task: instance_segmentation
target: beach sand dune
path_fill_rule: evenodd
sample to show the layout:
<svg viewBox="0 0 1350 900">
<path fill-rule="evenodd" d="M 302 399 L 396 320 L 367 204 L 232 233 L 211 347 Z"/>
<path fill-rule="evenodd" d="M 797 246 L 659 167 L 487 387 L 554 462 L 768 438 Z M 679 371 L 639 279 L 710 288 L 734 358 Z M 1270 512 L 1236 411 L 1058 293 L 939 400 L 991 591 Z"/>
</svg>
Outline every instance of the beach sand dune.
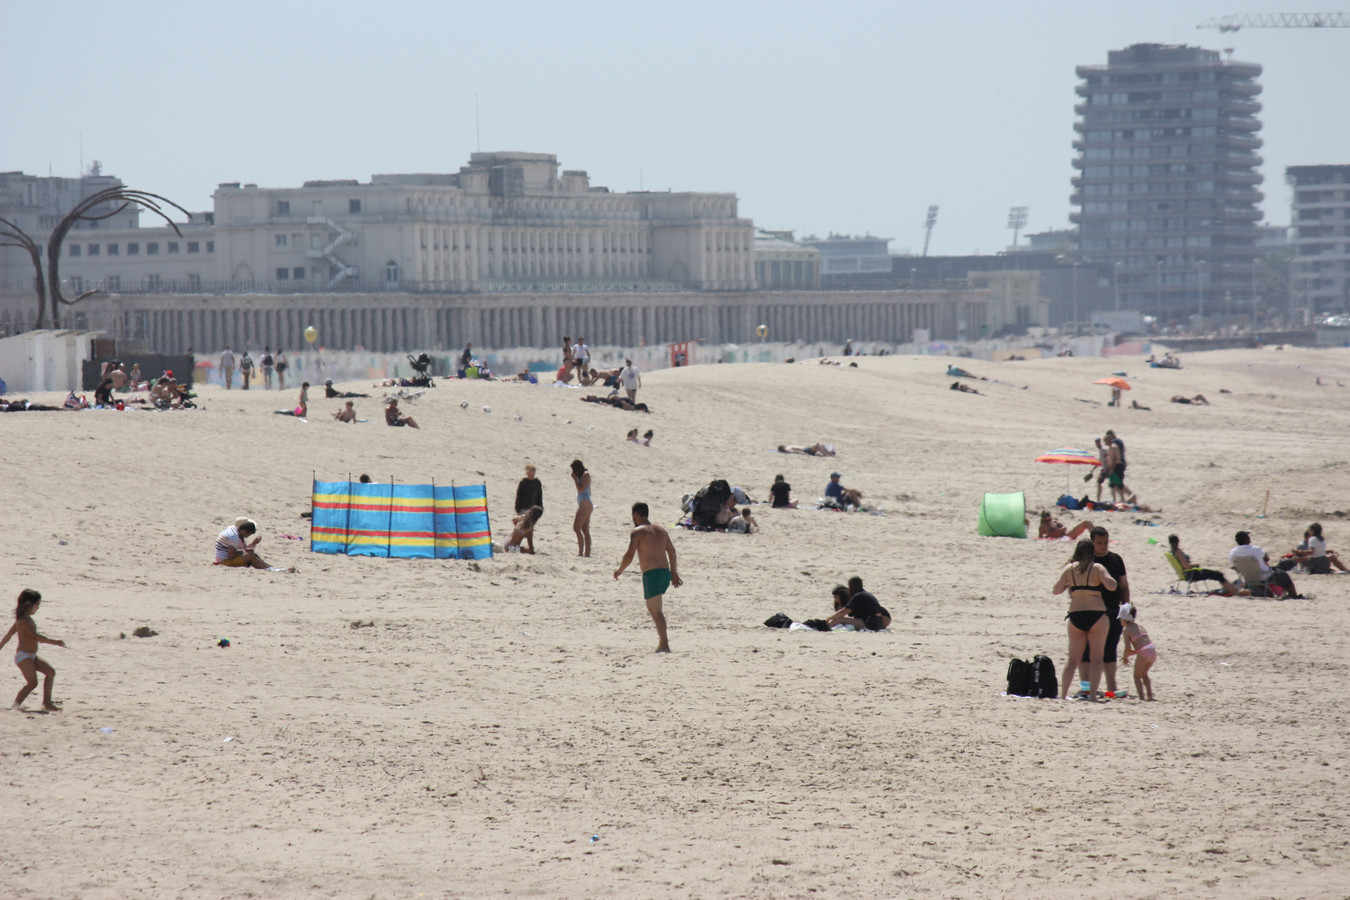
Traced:
<svg viewBox="0 0 1350 900">
<path fill-rule="evenodd" d="M 1166 534 L 1177 532 L 1198 564 L 1222 568 L 1238 528 L 1277 556 L 1314 520 L 1350 559 L 1350 387 L 1350 352 L 1268 349 L 1187 354 L 1176 372 L 1116 359 L 962 362 L 985 397 L 950 391 L 945 358 L 858 357 L 856 365 L 709 365 L 643 375 L 650 416 L 581 402 L 586 390 L 447 381 L 404 405 L 421 430 L 385 428 L 377 399 L 355 401 L 367 425 L 332 422 L 340 401 L 312 400 L 309 422 L 271 414 L 295 395 L 203 389 L 200 411 L 0 414 L 1 603 L 28 585 L 44 593 L 38 628 L 70 646 L 48 649 L 64 711 L 0 713 L 1 807 L 19 840 L 0 863 L 4 895 L 22 898 L 535 896 L 580 897 L 1344 896 L 1350 809 L 1345 748 L 1350 576 L 1294 576 L 1310 601 L 1167 595 Z M 1080 470 L 1032 462 L 1061 446 L 1085 449 L 1108 427 L 1126 440 L 1130 486 L 1161 513 L 1102 513 L 1160 655 L 1152 674 L 1159 702 L 1066 703 L 1001 697 L 1008 660 L 1044 652 L 1063 663 L 1066 601 L 1049 590 L 1072 544 L 975 536 L 982 494 L 1025 491 L 1032 516 L 1064 492 L 1089 493 Z M 307 552 L 310 478 L 486 483 L 495 540 L 508 534 L 515 487 L 526 461 L 537 463 L 546 496 L 535 556 L 503 555 L 479 563 L 341 558 Z M 611 578 L 628 540 L 630 504 L 646 500 L 657 522 L 674 524 L 681 495 L 721 476 L 763 500 L 781 472 L 803 509 L 756 508 L 763 532 L 751 536 L 673 532 L 686 585 L 667 594 L 673 654 L 658 656 L 636 572 Z M 890 634 L 775 632 L 760 624 L 777 611 L 801 621 L 828 613 L 830 588 L 856 573 L 895 615 Z M 211 567 L 215 535 L 241 514 L 259 522 L 263 556 L 296 576 Z M 571 459 L 593 471 L 593 558 L 576 557 Z M 810 509 L 834 469 L 881 512 L 847 514 Z M 1106 407 L 1110 389 L 1091 382 L 1123 368 L 1144 411 Z M 834 459 L 774 453 L 775 445 L 822 440 L 839 448 Z M 656 431 L 649 449 L 622 440 L 632 426 Z M 1198 393 L 1212 406 L 1172 405 L 1170 395 Z"/>
</svg>

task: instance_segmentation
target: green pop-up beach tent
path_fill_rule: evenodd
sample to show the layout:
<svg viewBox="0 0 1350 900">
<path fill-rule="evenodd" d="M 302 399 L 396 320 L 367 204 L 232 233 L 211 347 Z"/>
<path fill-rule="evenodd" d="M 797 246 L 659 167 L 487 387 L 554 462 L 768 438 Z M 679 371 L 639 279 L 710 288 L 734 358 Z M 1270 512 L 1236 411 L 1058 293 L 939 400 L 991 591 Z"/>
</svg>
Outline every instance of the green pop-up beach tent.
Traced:
<svg viewBox="0 0 1350 900">
<path fill-rule="evenodd" d="M 1003 536 L 1021 538 L 1026 538 L 1025 509 L 1025 498 L 1023 492 L 1003 494 L 986 493 L 982 501 L 977 526 L 977 534 L 984 536 Z"/>
</svg>

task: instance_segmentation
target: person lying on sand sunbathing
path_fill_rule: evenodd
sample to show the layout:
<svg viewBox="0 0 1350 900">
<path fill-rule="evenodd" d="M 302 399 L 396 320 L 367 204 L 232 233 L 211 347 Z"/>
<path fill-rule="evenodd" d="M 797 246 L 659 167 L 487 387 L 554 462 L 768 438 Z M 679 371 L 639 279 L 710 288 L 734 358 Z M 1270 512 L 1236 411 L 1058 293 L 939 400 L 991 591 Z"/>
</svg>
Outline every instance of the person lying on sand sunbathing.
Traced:
<svg viewBox="0 0 1350 900">
<path fill-rule="evenodd" d="M 836 449 L 831 445 L 818 442 L 810 445 L 795 445 L 781 444 L 776 448 L 779 453 L 796 453 L 817 456 L 836 457 Z"/>
<path fill-rule="evenodd" d="M 961 383 L 960 381 L 951 383 L 950 390 L 976 394 L 981 396 L 985 396 L 980 391 L 968 385 Z"/>
<path fill-rule="evenodd" d="M 353 392 L 339 392 L 334 388 L 332 379 L 326 379 L 325 384 L 325 397 L 328 399 L 344 399 L 367 398 L 368 394 Z"/>
<path fill-rule="evenodd" d="M 1181 404 L 1187 404 L 1210 405 L 1208 400 L 1201 394 L 1197 394 L 1192 397 L 1177 395 L 1170 398 L 1170 402 Z"/>
<path fill-rule="evenodd" d="M 1067 537 L 1077 540 L 1083 532 L 1090 530 L 1093 526 L 1092 522 L 1086 520 L 1075 525 L 1069 530 L 1060 522 L 1052 517 L 1050 511 L 1041 511 L 1038 538 L 1057 539 Z"/>
</svg>

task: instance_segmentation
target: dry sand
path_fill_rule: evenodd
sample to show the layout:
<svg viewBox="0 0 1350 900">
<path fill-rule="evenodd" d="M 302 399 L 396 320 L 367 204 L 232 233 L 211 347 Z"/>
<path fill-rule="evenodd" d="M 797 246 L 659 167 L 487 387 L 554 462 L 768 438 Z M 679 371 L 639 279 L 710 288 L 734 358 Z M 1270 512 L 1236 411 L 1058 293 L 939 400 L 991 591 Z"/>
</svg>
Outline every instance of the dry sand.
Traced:
<svg viewBox="0 0 1350 900">
<path fill-rule="evenodd" d="M 0 415 L 3 603 L 29 585 L 45 595 L 38 628 L 70 645 L 42 651 L 57 668 L 61 713 L 0 712 L 1 809 L 11 837 L 0 865 L 0 893 L 18 898 L 547 896 L 570 897 L 1343 897 L 1349 892 L 1346 695 L 1350 576 L 1294 576 L 1311 600 L 1281 602 L 1158 594 L 1173 580 L 1160 552 L 1174 530 L 1199 564 L 1221 566 L 1240 527 L 1274 554 L 1288 551 L 1313 519 L 1350 560 L 1350 350 L 1264 350 L 1185 355 L 1180 372 L 1090 358 L 1001 363 L 935 358 L 858 358 L 856 368 L 809 364 L 705 366 L 644 375 L 647 416 L 580 402 L 581 390 L 447 381 L 407 406 L 422 430 L 383 427 L 375 401 L 357 401 L 370 424 L 340 426 L 327 416 L 340 402 L 315 400 L 308 423 L 271 414 L 295 396 L 205 388 L 200 411 Z M 1066 703 L 1001 697 L 1009 658 L 1065 654 L 1064 600 L 1049 591 L 1070 544 L 975 536 L 982 493 L 1024 490 L 1032 512 L 1064 492 L 1066 471 L 1031 460 L 1061 445 L 1084 447 L 1110 426 L 1127 442 L 1131 484 L 1160 515 L 1103 514 L 1160 653 L 1153 675 L 1159 702 Z M 279 535 L 306 535 L 310 477 L 487 482 L 495 537 L 502 541 L 524 461 L 538 463 L 547 501 L 534 557 L 500 555 L 480 564 L 325 557 Z M 657 656 L 636 573 L 610 577 L 627 543 L 630 503 L 648 500 L 657 521 L 674 522 L 680 495 L 719 475 L 763 498 L 776 472 L 809 507 L 835 467 L 887 515 L 757 509 L 763 532 L 753 536 L 673 532 L 686 585 L 667 596 L 673 654 Z M 858 573 L 896 617 L 888 635 L 771 631 L 759 623 L 779 610 L 798 620 L 825 615 L 832 585 Z M 260 522 L 263 556 L 298 576 L 209 566 L 215 535 L 241 513 Z M 577 456 L 594 472 L 594 558 L 576 558 L 567 464 Z M 1109 409 L 1095 379 L 1121 368 L 1150 412 Z M 948 391 L 950 361 L 993 379 L 982 397 Z M 778 442 L 837 444 L 836 460 L 770 453 Z M 651 449 L 623 442 L 631 426 L 656 429 Z M 1171 394 L 1199 392 L 1212 407 L 1172 405 Z"/>
</svg>

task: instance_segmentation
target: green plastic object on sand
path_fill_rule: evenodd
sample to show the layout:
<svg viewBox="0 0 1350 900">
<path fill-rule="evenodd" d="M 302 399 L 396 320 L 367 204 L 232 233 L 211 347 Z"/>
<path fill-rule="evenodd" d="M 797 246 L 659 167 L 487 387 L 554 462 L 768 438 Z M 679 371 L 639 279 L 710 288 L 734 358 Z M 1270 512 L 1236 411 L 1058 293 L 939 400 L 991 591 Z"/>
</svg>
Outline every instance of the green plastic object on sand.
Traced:
<svg viewBox="0 0 1350 900">
<path fill-rule="evenodd" d="M 986 493 L 982 501 L 977 526 L 977 534 L 984 536 L 1000 536 L 1026 538 L 1025 503 L 1024 493 L 999 494 Z"/>
</svg>

